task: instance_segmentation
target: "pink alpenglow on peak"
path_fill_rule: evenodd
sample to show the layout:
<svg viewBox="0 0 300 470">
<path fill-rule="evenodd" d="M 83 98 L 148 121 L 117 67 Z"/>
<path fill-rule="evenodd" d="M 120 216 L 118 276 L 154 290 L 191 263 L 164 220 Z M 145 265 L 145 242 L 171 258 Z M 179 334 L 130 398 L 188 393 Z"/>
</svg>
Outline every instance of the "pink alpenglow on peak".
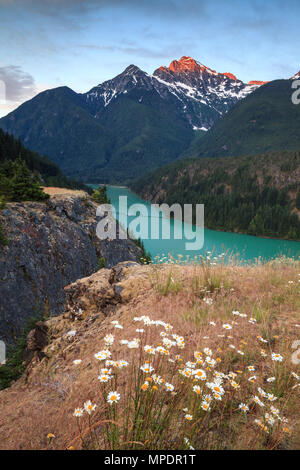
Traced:
<svg viewBox="0 0 300 470">
<path fill-rule="evenodd" d="M 235 81 L 237 80 L 237 77 L 234 75 L 228 72 L 226 72 L 222 74 L 224 75 L 231 79 Z"/>
<path fill-rule="evenodd" d="M 203 72 L 212 76 L 218 77 L 222 79 L 226 77 L 235 82 L 240 80 L 233 74 L 229 72 L 219 73 L 215 70 L 208 67 L 196 60 L 189 56 L 183 56 L 178 60 L 174 60 L 170 63 L 169 67 L 163 66 L 159 67 L 155 72 L 165 72 L 170 73 L 174 75 L 191 74 L 191 76 L 202 76 Z M 250 84 L 261 85 L 267 82 L 256 82 L 250 82 Z"/>
<path fill-rule="evenodd" d="M 250 81 L 249 80 L 248 85 L 256 85 L 261 86 L 270 82 L 266 81 L 260 81 L 252 80 L 254 81 Z"/>
<path fill-rule="evenodd" d="M 174 60 L 170 63 L 169 67 L 162 66 L 157 70 L 167 71 L 165 70 L 170 71 L 175 73 L 190 72 L 196 72 L 200 73 L 200 72 L 205 70 L 210 72 L 216 75 L 216 71 L 209 68 L 189 56 L 182 56 L 178 61 Z"/>
</svg>

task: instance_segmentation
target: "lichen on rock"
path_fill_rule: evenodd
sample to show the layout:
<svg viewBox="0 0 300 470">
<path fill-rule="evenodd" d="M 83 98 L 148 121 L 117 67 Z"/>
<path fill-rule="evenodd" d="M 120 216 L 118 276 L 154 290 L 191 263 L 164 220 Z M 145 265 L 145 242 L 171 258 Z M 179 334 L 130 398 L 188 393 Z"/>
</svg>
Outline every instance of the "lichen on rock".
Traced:
<svg viewBox="0 0 300 470">
<path fill-rule="evenodd" d="M 12 341 L 19 332 L 26 319 L 37 313 L 56 315 L 63 311 L 65 302 L 65 286 L 79 279 L 90 275 L 99 269 L 99 258 L 103 259 L 108 269 L 122 261 L 137 261 L 141 255 L 141 251 L 132 240 L 99 240 L 96 235 L 96 228 L 98 221 L 96 217 L 97 205 L 90 200 L 85 193 L 68 193 L 57 194 L 49 199 L 46 203 L 38 202 L 8 203 L 0 218 L 5 230 L 6 235 L 9 240 L 9 246 L 0 246 L 0 338 L 8 342 Z"/>
</svg>

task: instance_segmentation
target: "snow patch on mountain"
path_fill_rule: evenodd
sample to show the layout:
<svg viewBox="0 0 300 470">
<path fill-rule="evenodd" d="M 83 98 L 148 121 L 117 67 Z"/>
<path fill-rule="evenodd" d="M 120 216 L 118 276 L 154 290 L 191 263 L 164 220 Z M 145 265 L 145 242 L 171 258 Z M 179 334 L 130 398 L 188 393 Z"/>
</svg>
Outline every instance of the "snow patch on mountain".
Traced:
<svg viewBox="0 0 300 470">
<path fill-rule="evenodd" d="M 162 100 L 176 100 L 179 114 L 188 122 L 191 127 L 198 129 L 208 129 L 239 100 L 244 98 L 258 87 L 260 82 L 256 82 L 250 85 L 244 83 L 229 72 L 219 73 L 188 56 L 184 56 L 179 60 L 172 61 L 169 67 L 161 66 L 151 75 L 143 71 L 133 64 L 127 67 L 124 72 L 114 78 L 96 86 L 84 95 L 86 101 L 96 115 L 113 103 L 121 95 L 126 95 L 132 99 L 136 99 L 140 103 L 144 102 L 142 93 L 149 92 L 156 92 Z"/>
</svg>

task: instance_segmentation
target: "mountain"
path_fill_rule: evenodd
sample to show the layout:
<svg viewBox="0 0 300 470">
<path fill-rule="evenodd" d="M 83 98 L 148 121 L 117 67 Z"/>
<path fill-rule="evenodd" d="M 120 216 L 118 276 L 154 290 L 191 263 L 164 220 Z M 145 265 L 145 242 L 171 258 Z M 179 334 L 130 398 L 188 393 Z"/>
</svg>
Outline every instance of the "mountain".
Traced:
<svg viewBox="0 0 300 470">
<path fill-rule="evenodd" d="M 265 82 L 252 82 L 246 84 L 239 80 L 231 73 L 218 73 L 215 71 L 188 56 L 183 56 L 179 61 L 173 60 L 169 67 L 160 67 L 155 71 L 153 76 L 162 84 L 166 85 L 182 104 L 182 110 L 187 119 L 194 129 L 201 129 L 207 130 L 225 113 L 238 101 L 254 91 L 259 86 Z"/>
<path fill-rule="evenodd" d="M 12 135 L 5 133 L 0 129 L 0 165 L 6 161 L 13 161 L 19 158 L 25 161 L 26 165 L 31 171 L 39 174 L 46 186 L 55 186 L 68 188 L 89 190 L 83 185 L 64 176 L 60 169 L 49 159 L 41 156 L 37 153 L 30 151 L 21 144 L 20 140 L 16 140 Z"/>
<path fill-rule="evenodd" d="M 168 165 L 132 183 L 131 188 L 142 197 L 155 203 L 205 204 L 205 224 L 206 228 L 244 233 L 275 238 L 286 238 L 300 240 L 300 151 L 266 153 L 261 155 L 230 158 L 211 158 L 183 159 Z"/>
<path fill-rule="evenodd" d="M 124 72 L 114 78 L 96 86 L 86 93 L 78 94 L 67 87 L 61 87 L 45 91 L 23 104 L 17 109 L 0 120 L 0 128 L 18 137 L 31 149 L 49 156 L 68 176 L 90 182 L 122 182 L 133 178 L 177 159 L 192 141 L 197 129 L 207 130 L 238 101 L 245 97 L 261 85 L 255 84 L 245 84 L 229 73 L 218 73 L 186 56 L 177 61 L 173 61 L 169 67 L 159 67 L 152 76 L 131 64 Z"/>
<path fill-rule="evenodd" d="M 300 150 L 300 106 L 293 104 L 292 99 L 293 90 L 291 86 L 293 79 L 299 74 L 296 74 L 291 80 L 278 80 L 270 82 L 258 88 L 254 92 L 238 103 L 220 120 L 216 124 L 203 138 L 195 137 L 188 150 L 183 154 L 187 157 L 201 157 L 234 156 L 256 154 L 273 151 L 288 150 Z"/>
<path fill-rule="evenodd" d="M 173 61 L 168 68 L 163 66 L 154 71 L 153 75 L 147 74 L 134 65 L 127 67 L 124 72 L 113 79 L 97 86 L 84 95 L 90 108 L 96 117 L 101 119 L 102 109 L 113 103 L 120 95 L 130 93 L 134 90 L 139 92 L 148 91 L 156 91 L 164 103 L 171 102 L 177 109 L 177 113 L 196 130 L 202 128 L 206 130 L 211 127 L 222 114 L 226 112 L 239 100 L 243 98 L 265 82 L 249 82 L 252 84 L 245 84 L 230 73 L 219 73 L 201 64 L 190 57 L 184 56 L 178 61 Z M 144 101 L 142 94 L 139 99 L 140 104 Z"/>
</svg>

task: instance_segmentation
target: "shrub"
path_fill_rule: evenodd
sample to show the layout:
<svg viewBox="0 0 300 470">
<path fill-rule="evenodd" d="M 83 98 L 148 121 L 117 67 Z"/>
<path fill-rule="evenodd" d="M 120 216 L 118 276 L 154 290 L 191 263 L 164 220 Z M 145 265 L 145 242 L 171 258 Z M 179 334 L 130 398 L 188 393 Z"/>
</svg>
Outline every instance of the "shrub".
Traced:
<svg viewBox="0 0 300 470">
<path fill-rule="evenodd" d="M 96 190 L 95 188 L 91 196 L 91 199 L 95 202 L 99 204 L 110 204 L 110 201 L 107 195 L 107 188 L 104 184 L 104 186 L 99 186 Z"/>
<path fill-rule="evenodd" d="M 14 343 L 14 344 L 8 346 L 7 356 L 6 363 L 0 366 L 0 390 L 10 387 L 12 382 L 20 378 L 24 371 L 23 358 L 25 350 L 27 346 L 27 336 L 30 331 L 35 328 L 37 322 L 43 319 L 43 316 L 38 313 L 31 317 L 27 319 L 27 320 L 20 334 Z"/>
<path fill-rule="evenodd" d="M 106 266 L 105 258 L 104 257 L 100 257 L 98 260 L 98 265 L 99 269 L 105 268 Z"/>
<path fill-rule="evenodd" d="M 8 201 L 24 201 L 28 200 L 35 201 L 42 201 L 48 199 L 49 195 L 45 193 L 41 187 L 40 180 L 36 174 L 31 174 L 24 160 L 18 158 L 17 160 L 4 162 L 0 167 L 0 195 L 5 196 Z"/>
<path fill-rule="evenodd" d="M 148 251 L 147 253 L 143 242 L 139 237 L 138 239 L 132 238 L 137 247 L 139 247 L 141 250 L 141 255 L 139 256 L 139 260 L 141 264 L 151 264 L 152 260 L 151 255 Z"/>
</svg>

